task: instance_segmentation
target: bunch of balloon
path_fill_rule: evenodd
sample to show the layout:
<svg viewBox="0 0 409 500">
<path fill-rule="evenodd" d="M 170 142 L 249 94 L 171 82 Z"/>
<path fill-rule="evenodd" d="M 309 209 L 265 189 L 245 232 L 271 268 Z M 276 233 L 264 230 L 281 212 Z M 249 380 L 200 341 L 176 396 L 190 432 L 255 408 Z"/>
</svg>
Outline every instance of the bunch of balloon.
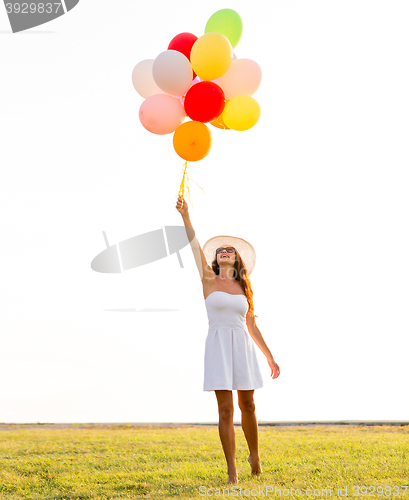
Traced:
<svg viewBox="0 0 409 500">
<path fill-rule="evenodd" d="M 146 99 L 139 108 L 139 118 L 143 126 L 152 133 L 161 135 L 173 133 L 173 146 L 177 154 L 184 160 L 183 177 L 178 196 L 183 197 L 185 188 L 189 191 L 188 184 L 187 161 L 200 161 L 209 154 L 212 146 L 212 135 L 207 123 L 224 130 L 244 131 L 253 127 L 260 119 L 260 106 L 252 96 L 257 90 L 261 82 L 261 68 L 254 60 L 236 57 L 233 50 L 241 39 L 243 27 L 242 21 L 238 13 L 231 9 L 222 9 L 213 14 L 206 23 L 204 35 L 199 37 L 187 32 L 176 35 L 169 44 L 168 48 L 153 59 L 146 59 L 137 64 L 132 73 L 132 81 L 137 92 Z"/>
</svg>

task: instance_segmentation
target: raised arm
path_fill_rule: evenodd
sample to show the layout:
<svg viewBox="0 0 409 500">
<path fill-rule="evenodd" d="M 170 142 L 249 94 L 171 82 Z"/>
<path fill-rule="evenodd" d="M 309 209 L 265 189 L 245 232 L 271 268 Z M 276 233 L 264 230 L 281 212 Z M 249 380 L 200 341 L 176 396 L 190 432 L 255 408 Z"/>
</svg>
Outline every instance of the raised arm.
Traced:
<svg viewBox="0 0 409 500">
<path fill-rule="evenodd" d="M 208 265 L 202 249 L 199 243 L 195 234 L 194 238 L 190 243 L 193 253 L 195 260 L 202 282 L 205 278 L 210 280 L 214 275 L 212 268 Z M 188 206 L 185 199 L 178 198 L 176 208 L 182 216 L 185 227 L 193 228 L 188 210 Z"/>
</svg>

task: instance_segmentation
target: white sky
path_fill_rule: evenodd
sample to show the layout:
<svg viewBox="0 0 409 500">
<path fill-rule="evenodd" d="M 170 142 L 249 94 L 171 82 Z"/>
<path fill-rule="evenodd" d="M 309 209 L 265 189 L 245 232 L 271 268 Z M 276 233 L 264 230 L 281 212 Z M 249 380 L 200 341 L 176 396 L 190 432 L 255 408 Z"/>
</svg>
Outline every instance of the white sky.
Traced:
<svg viewBox="0 0 409 500">
<path fill-rule="evenodd" d="M 407 62 L 409 4 L 405 1 L 311 0 L 172 2 L 106 1 L 84 0 L 67 15 L 26 32 L 12 35 L 5 10 L 0 7 L 1 78 L 0 83 L 1 180 L 0 187 L 0 336 L 0 422 L 214 422 L 219 420 L 214 392 L 203 392 L 203 355 L 208 323 L 199 274 L 190 247 L 180 251 L 185 267 L 180 269 L 176 255 L 116 276 L 93 272 L 89 263 L 105 246 L 102 231 L 106 231 L 110 244 L 168 225 L 183 224 L 175 206 L 184 163 L 173 150 L 172 137 L 151 134 L 139 123 L 138 110 L 144 99 L 132 87 L 131 72 L 140 60 L 156 57 L 176 34 L 186 31 L 202 36 L 208 17 L 221 8 L 234 8 L 241 16 L 245 27 L 235 55 L 255 59 L 263 69 L 263 81 L 255 96 L 263 111 L 258 125 L 246 132 L 224 131 L 211 127 L 214 148 L 204 160 L 191 164 L 190 171 L 205 193 L 193 184 L 191 217 L 200 245 L 213 235 L 228 234 L 248 239 L 257 251 L 257 264 L 251 277 L 258 325 L 282 372 L 274 381 L 263 353 L 256 347 L 265 386 L 255 392 L 258 421 L 349 419 L 408 419 L 408 408 L 402 392 L 407 385 L 409 272 L 408 197 L 409 72 Z M 140 313 L 104 311 L 107 309 L 178 309 L 173 312 Z M 236 390 L 234 422 L 240 421 Z"/>
</svg>

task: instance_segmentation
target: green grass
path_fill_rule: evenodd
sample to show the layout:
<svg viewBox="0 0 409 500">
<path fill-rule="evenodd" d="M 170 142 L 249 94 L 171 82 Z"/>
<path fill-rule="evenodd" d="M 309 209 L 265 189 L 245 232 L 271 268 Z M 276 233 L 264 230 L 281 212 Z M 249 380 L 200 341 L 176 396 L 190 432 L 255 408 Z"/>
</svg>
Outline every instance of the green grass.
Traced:
<svg viewBox="0 0 409 500">
<path fill-rule="evenodd" d="M 323 490 L 331 488 L 332 497 L 338 498 L 337 489 L 348 487 L 348 497 L 362 498 L 364 490 L 357 496 L 353 486 L 400 487 L 398 497 L 396 488 L 387 495 L 388 490 L 375 490 L 370 498 L 409 498 L 409 487 L 404 496 L 403 486 L 409 484 L 409 426 L 329 426 L 259 427 L 260 456 L 264 474 L 252 479 L 247 459 L 248 449 L 241 427 L 236 427 L 236 458 L 239 480 L 236 490 L 227 485 L 227 469 L 217 427 L 142 428 L 124 426 L 84 429 L 26 429 L 0 430 L 0 499 L 14 500 L 21 499 L 61 500 L 66 499 L 91 500 L 112 499 L 210 498 L 199 494 L 199 487 L 204 485 L 215 498 L 228 498 L 228 494 L 237 498 L 263 498 L 257 494 L 264 489 L 264 498 L 280 498 L 273 493 L 265 491 L 266 486 L 284 489 L 293 488 L 293 494 L 282 498 L 321 498 L 325 495 L 306 494 L 307 488 Z M 295 488 L 301 489 L 301 495 L 295 495 Z"/>
</svg>

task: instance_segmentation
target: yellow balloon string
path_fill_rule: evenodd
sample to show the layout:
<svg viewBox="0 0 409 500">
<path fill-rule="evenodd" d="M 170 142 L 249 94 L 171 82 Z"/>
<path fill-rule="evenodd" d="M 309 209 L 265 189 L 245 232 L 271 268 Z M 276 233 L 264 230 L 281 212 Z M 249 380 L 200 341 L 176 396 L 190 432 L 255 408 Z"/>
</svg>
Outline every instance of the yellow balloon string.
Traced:
<svg viewBox="0 0 409 500">
<path fill-rule="evenodd" d="M 188 163 L 186 160 L 183 167 L 183 176 L 178 195 L 179 198 L 183 198 L 185 193 L 185 188 L 187 192 L 187 198 L 193 209 L 193 203 L 191 202 L 189 185 L 190 181 L 192 181 L 204 192 L 205 192 L 201 186 L 195 181 L 188 170 Z"/>
</svg>

